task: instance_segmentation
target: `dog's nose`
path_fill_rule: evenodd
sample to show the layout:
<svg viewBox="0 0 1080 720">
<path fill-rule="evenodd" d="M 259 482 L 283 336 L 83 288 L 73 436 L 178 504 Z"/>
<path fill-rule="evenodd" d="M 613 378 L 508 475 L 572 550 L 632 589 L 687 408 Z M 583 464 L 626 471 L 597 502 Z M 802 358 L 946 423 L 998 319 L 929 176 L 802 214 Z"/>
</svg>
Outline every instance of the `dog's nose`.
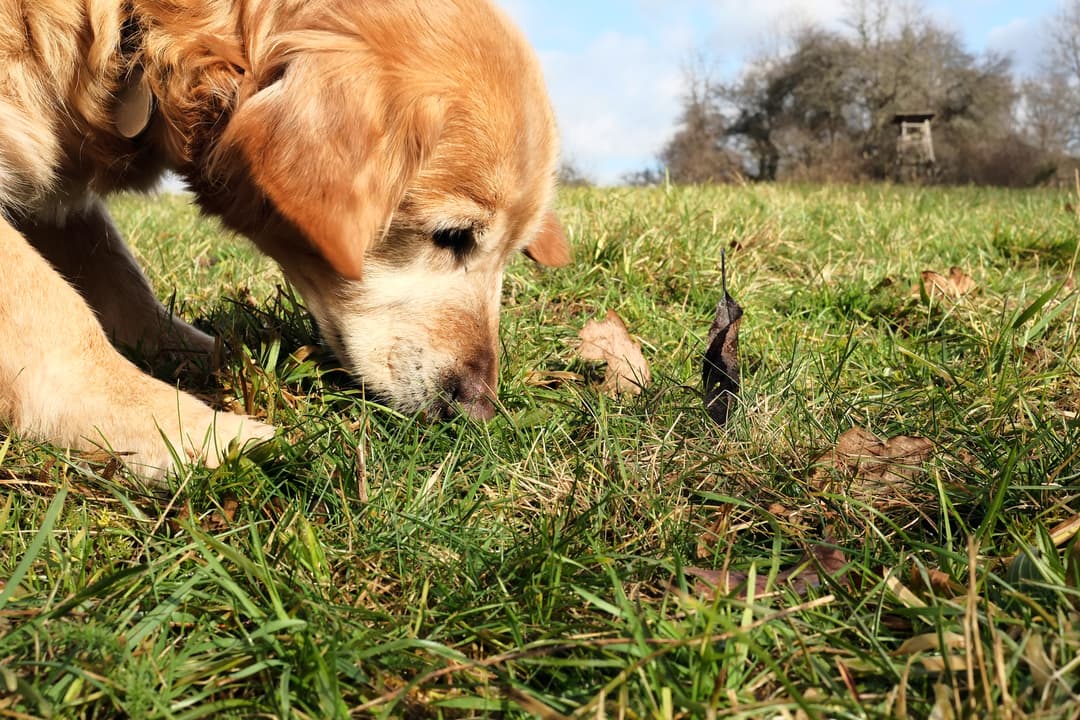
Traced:
<svg viewBox="0 0 1080 720">
<path fill-rule="evenodd" d="M 482 391 L 478 388 L 459 391 L 454 398 L 455 402 L 464 414 L 473 419 L 484 421 L 490 421 L 496 414 L 495 406 L 490 394 L 486 389 Z"/>
<path fill-rule="evenodd" d="M 448 385 L 449 394 L 457 410 L 474 419 L 484 421 L 492 420 L 496 413 L 494 401 L 496 381 L 496 371 L 494 361 L 466 363 L 452 379 Z"/>
</svg>

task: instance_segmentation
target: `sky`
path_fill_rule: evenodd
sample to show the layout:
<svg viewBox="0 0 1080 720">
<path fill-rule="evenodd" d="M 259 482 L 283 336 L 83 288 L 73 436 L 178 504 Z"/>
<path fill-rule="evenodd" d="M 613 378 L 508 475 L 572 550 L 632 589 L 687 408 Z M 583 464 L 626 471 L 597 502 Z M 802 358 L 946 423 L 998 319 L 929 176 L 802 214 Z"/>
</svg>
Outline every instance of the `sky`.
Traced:
<svg viewBox="0 0 1080 720">
<path fill-rule="evenodd" d="M 705 55 L 721 75 L 733 76 L 744 61 L 775 46 L 777 37 L 808 22 L 839 29 L 850 0 L 496 0 L 517 22 L 537 50 L 543 66 L 560 127 L 564 157 L 593 180 L 604 184 L 616 183 L 623 174 L 654 165 L 659 150 L 674 131 L 684 86 L 684 66 L 696 55 Z M 958 33 L 971 53 L 994 51 L 1012 56 L 1016 73 L 1032 73 L 1038 68 L 1041 39 L 1060 0 L 924 0 L 921 7 L 941 25 Z"/>
</svg>

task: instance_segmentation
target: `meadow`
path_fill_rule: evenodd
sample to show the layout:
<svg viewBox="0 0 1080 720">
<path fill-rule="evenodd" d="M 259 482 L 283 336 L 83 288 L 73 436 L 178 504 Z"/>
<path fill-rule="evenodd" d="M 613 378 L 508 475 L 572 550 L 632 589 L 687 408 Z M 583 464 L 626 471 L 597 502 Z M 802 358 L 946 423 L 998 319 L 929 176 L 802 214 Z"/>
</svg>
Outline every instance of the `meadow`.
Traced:
<svg viewBox="0 0 1080 720">
<path fill-rule="evenodd" d="M 152 367 L 217 404 L 253 413 L 281 427 L 283 441 L 271 451 L 231 457 L 219 470 L 189 469 L 162 488 L 146 488 L 100 457 L 82 458 L 0 431 L 0 717 L 171 718 L 502 717 L 579 718 L 1075 718 L 1080 712 L 1080 310 L 1076 285 L 1078 197 L 1066 191 L 749 185 L 738 188 L 564 189 L 558 207 L 576 252 L 574 265 L 552 272 L 515 259 L 505 282 L 499 414 L 493 421 L 430 424 L 366 401 L 317 342 L 312 324 L 271 263 L 194 212 L 180 196 L 118 198 L 113 209 L 163 298 L 226 343 L 223 366 Z M 715 426 L 703 410 L 700 385 L 705 336 L 721 295 L 720 251 L 727 253 L 728 289 L 745 311 L 740 330 L 741 400 L 726 427 Z M 642 345 L 653 379 L 639 395 L 608 396 L 598 385 L 604 370 L 578 356 L 577 332 L 614 309 Z M 950 275 L 964 282 L 939 288 L 925 270 Z M 919 446 L 913 453 L 887 451 L 897 436 Z"/>
</svg>

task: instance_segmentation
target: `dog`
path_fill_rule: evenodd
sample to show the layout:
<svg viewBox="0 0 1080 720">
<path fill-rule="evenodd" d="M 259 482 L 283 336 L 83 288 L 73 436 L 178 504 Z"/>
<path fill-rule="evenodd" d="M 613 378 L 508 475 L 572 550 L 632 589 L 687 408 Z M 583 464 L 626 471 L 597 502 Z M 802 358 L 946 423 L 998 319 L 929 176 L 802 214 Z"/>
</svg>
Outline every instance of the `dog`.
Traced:
<svg viewBox="0 0 1080 720">
<path fill-rule="evenodd" d="M 369 393 L 402 412 L 492 418 L 498 367 L 498 320 L 503 269 L 519 250 L 546 267 L 564 265 L 571 256 L 565 235 L 552 210 L 558 150 L 553 114 L 536 58 L 518 30 L 485 0 L 0 0 L 0 427 L 73 450 L 107 449 L 139 475 L 158 479 L 174 469 L 174 460 L 218 465 L 231 444 L 271 439 L 275 429 L 250 417 L 219 411 L 138 369 L 114 347 L 138 347 L 141 353 L 213 352 L 214 339 L 163 308 L 111 220 L 101 199 L 114 191 L 151 189 L 170 169 L 184 178 L 199 206 L 272 257 L 300 294 L 329 347 Z"/>
</svg>

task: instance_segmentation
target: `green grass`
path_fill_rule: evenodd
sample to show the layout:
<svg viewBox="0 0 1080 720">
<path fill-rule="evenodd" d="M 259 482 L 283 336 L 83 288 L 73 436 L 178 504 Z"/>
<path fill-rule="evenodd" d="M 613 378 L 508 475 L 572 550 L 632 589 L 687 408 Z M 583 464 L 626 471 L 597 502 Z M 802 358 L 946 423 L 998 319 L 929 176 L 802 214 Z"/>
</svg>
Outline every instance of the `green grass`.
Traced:
<svg viewBox="0 0 1080 720">
<path fill-rule="evenodd" d="M 0 438 L 0 717 L 472 717 L 492 714 L 621 718 L 1074 717 L 1080 707 L 1080 551 L 1057 525 L 1080 514 L 1080 324 L 1074 265 L 1080 225 L 1064 193 L 874 187 L 830 188 L 752 186 L 740 188 L 566 191 L 559 206 L 577 255 L 574 266 L 552 273 L 516 259 L 506 281 L 500 417 L 490 423 L 425 424 L 363 401 L 322 353 L 296 352 L 312 341 L 311 324 L 271 264 L 176 200 L 118 199 L 116 216 L 177 311 L 220 334 L 234 350 L 217 378 L 183 376 L 210 400 L 267 416 L 290 440 L 277 457 L 234 459 L 215 472 L 197 468 L 173 480 L 171 494 L 142 489 L 123 474 L 14 437 Z M 606 398 L 584 381 L 543 388 L 527 381 L 536 370 L 596 374 L 574 355 L 575 333 L 612 308 L 642 341 L 655 381 L 639 398 Z M 700 357 L 720 288 L 720 253 L 727 248 L 730 290 L 746 311 L 741 332 L 743 401 L 727 428 L 713 427 L 699 403 Z M 936 451 L 910 483 L 874 488 L 814 464 L 851 427 L 931 438 Z M 849 570 L 799 595 L 775 578 L 824 541 L 842 548 Z M 972 276 L 979 288 L 957 302 L 911 296 L 922 270 L 946 272 L 955 264 Z M 741 570 L 766 579 L 765 592 L 710 593 L 682 573 L 688 567 Z M 912 654 L 910 640 L 953 649 Z"/>
</svg>

